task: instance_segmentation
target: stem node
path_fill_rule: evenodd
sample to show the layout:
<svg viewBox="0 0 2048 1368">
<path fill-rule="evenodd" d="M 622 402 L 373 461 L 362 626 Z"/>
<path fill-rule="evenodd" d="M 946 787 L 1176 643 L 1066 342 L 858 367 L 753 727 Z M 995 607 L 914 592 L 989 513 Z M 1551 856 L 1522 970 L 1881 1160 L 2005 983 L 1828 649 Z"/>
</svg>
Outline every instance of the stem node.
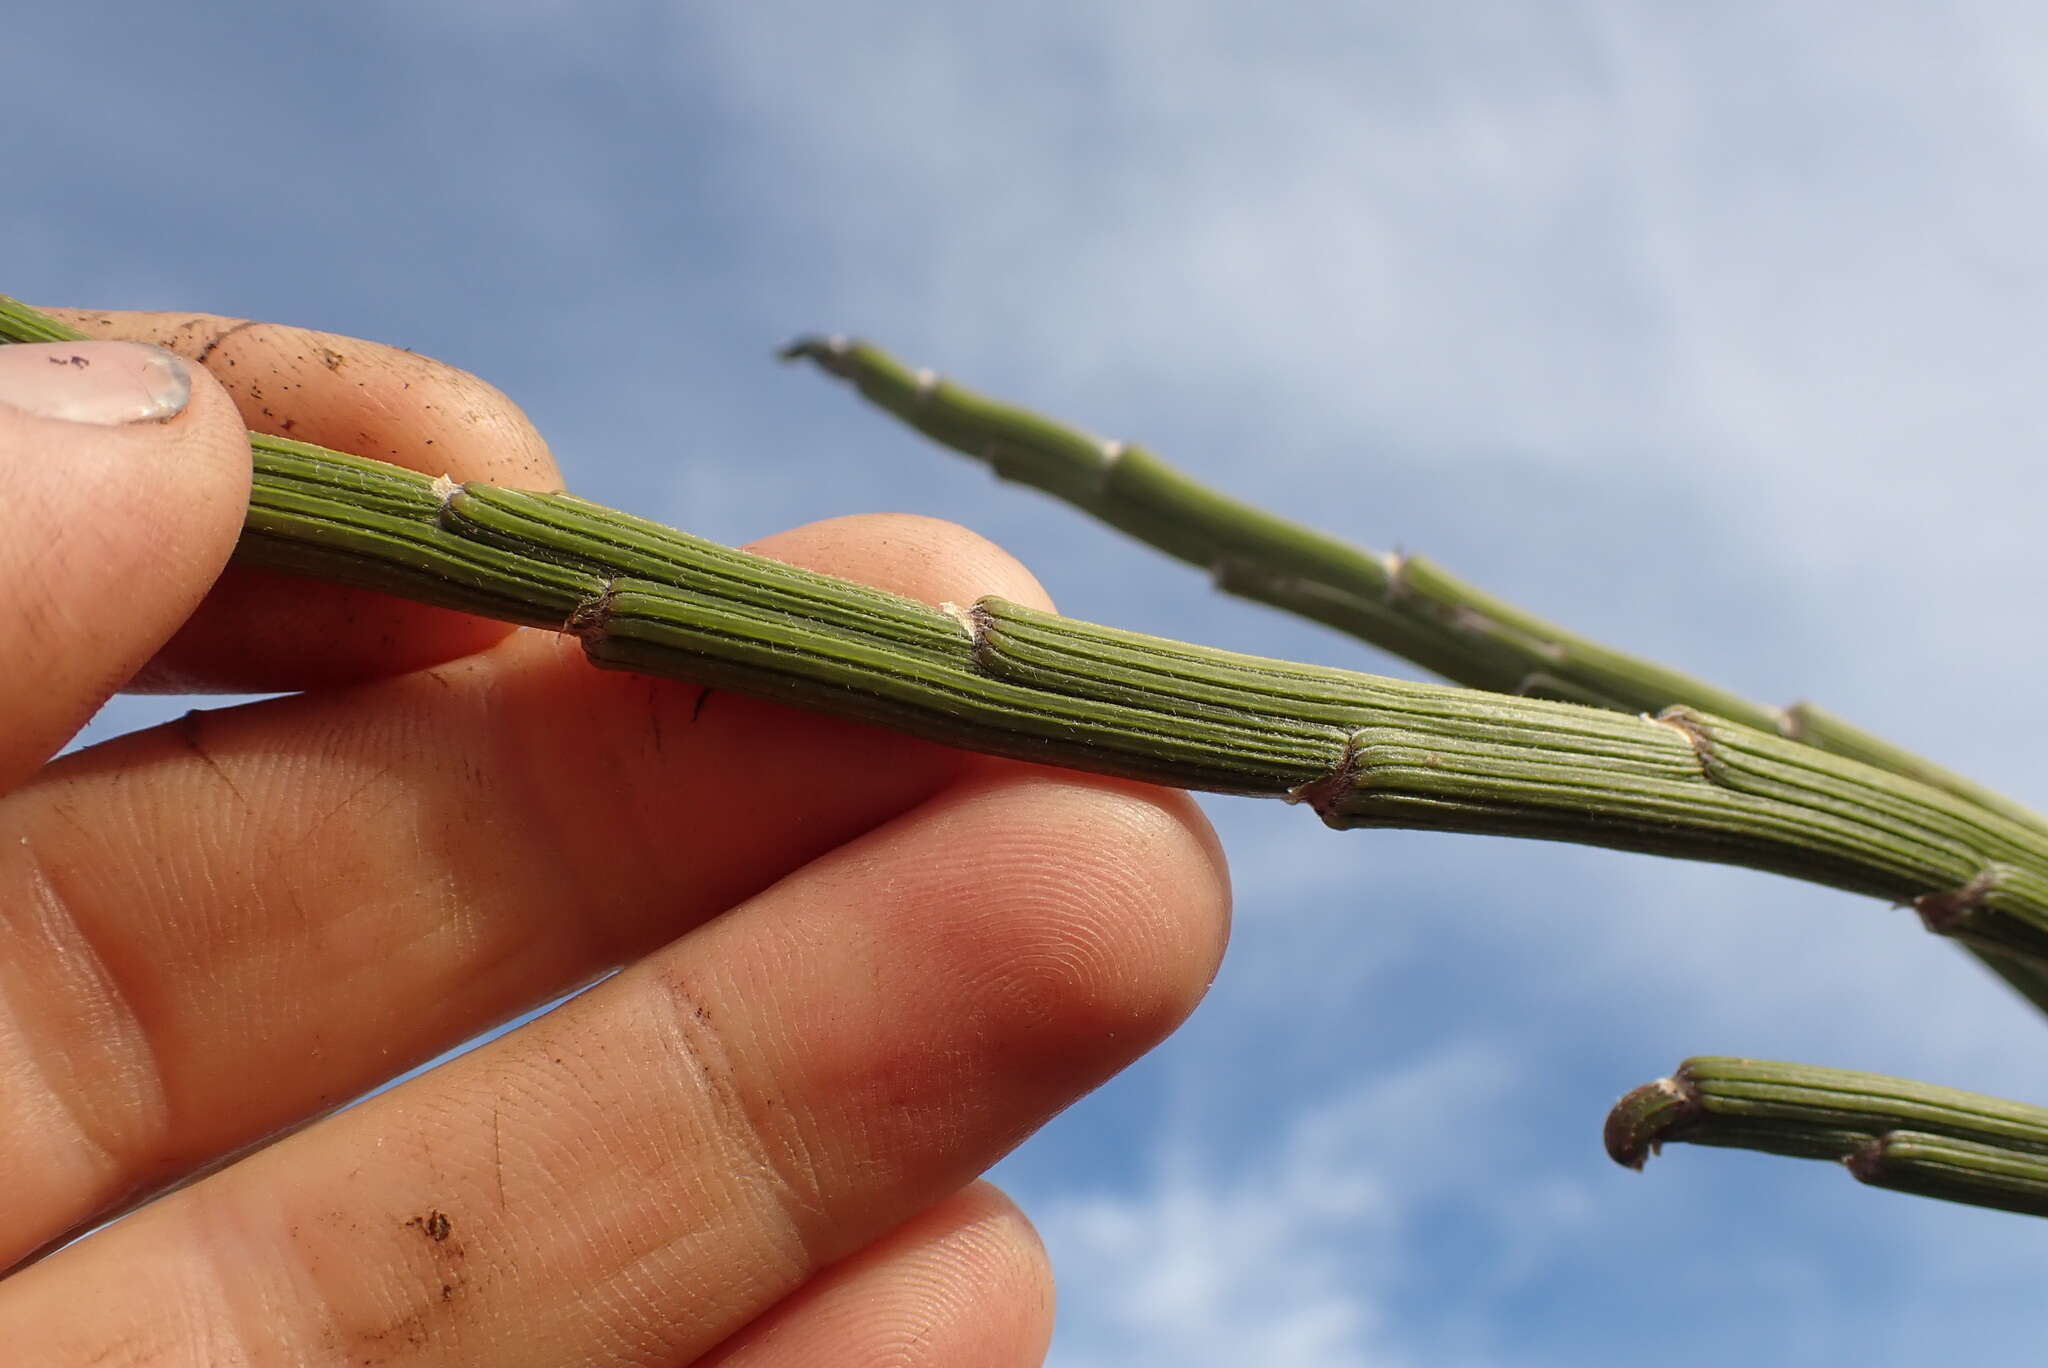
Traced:
<svg viewBox="0 0 2048 1368">
<path fill-rule="evenodd" d="M 605 579 L 596 594 L 577 603 L 564 623 L 564 632 L 575 636 L 587 647 L 600 640 L 605 636 L 612 613 L 616 579 Z"/>
<path fill-rule="evenodd" d="M 1950 935 L 1963 927 L 1970 913 L 1978 909 L 1998 886 L 1998 869 L 1990 866 L 1958 888 L 1924 894 L 1914 899 L 1912 905 L 1927 929 L 1935 934 Z"/>
</svg>

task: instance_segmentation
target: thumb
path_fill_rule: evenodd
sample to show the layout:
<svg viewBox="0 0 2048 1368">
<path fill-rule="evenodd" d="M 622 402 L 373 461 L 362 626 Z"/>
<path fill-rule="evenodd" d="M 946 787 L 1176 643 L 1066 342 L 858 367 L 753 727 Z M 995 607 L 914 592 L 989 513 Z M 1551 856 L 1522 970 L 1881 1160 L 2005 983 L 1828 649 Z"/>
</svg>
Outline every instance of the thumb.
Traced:
<svg viewBox="0 0 2048 1368">
<path fill-rule="evenodd" d="M 0 793 L 16 785 L 57 749 L 135 672 L 189 615 L 224 564 L 242 524 L 251 469 L 246 433 L 231 401 L 204 371 L 159 348 L 124 341 L 0 345 Z"/>
</svg>

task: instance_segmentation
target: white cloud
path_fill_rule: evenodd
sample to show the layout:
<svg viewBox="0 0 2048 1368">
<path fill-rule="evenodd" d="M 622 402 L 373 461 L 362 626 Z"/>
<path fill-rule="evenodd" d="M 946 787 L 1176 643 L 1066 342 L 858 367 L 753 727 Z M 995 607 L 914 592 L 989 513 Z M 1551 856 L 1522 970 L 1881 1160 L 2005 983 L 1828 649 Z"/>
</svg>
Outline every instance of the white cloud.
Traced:
<svg viewBox="0 0 2048 1368">
<path fill-rule="evenodd" d="M 1053 1362 L 1067 1368 L 1098 1364 L 1201 1366 L 1258 1363 L 1357 1368 L 1428 1362 L 1405 1347 L 1397 1301 L 1400 1251 L 1419 1206 L 1465 1188 L 1485 1141 L 1471 1122 L 1499 1106 L 1510 1088 L 1507 1060 L 1481 1047 L 1453 1047 L 1283 1118 L 1283 1128 L 1227 1157 L 1186 1132 L 1164 1140 L 1138 1190 L 1063 1194 L 1033 1207 L 1064 1286 L 1085 1292 L 1066 1302 Z M 1535 1197 L 1546 1218 L 1534 1225 L 1516 1214 L 1510 1253 L 1479 1276 L 1513 1278 L 1541 1253 L 1533 1245 L 1567 1233 L 1584 1214 L 1568 1192 L 1552 1186 Z"/>
</svg>

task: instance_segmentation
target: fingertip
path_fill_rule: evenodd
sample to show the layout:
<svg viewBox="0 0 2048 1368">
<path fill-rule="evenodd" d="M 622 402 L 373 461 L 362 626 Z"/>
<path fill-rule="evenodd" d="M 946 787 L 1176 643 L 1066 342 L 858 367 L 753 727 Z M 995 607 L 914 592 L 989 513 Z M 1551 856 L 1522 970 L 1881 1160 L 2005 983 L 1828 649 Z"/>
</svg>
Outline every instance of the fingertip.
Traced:
<svg viewBox="0 0 2048 1368">
<path fill-rule="evenodd" d="M 809 1363 L 886 1363 L 905 1368 L 962 1364 L 1022 1367 L 1041 1363 L 1051 1338 L 1054 1301 L 1052 1271 L 1044 1248 L 1029 1220 L 997 1187 L 978 1181 L 943 1200 L 870 1247 L 830 1268 L 700 1362 L 707 1368 L 760 1368 Z"/>
<path fill-rule="evenodd" d="M 919 1219 L 942 1229 L 961 1232 L 963 1243 L 978 1251 L 985 1266 L 1006 1271 L 1008 1280 L 1038 1285 L 1046 1312 L 1050 1313 L 1053 1288 L 1050 1257 L 1038 1230 L 1025 1211 L 1001 1188 L 985 1179 L 977 1180 Z"/>
<path fill-rule="evenodd" d="M 228 392 L 246 428 L 385 461 L 431 474 L 531 489 L 559 489 L 561 478 L 545 443 L 516 402 L 474 375 L 405 349 L 320 331 L 201 313 L 101 311 L 55 308 L 47 313 L 93 336 L 152 342 L 200 364 Z M 428 667 L 487 649 L 513 630 L 505 624 L 299 576 L 233 567 L 130 687 L 148 692 L 283 691 L 356 683 Z"/>
<path fill-rule="evenodd" d="M 544 440 L 515 401 L 478 376 L 404 348 L 288 325 L 189 312 L 120 312 L 50 308 L 49 314 L 93 335 L 154 343 L 202 364 L 232 397 L 249 429 L 389 462 L 426 473 L 530 489 L 559 489 L 561 477 Z"/>
<path fill-rule="evenodd" d="M 1051 610 L 1051 599 L 1034 575 L 999 545 L 956 523 L 914 514 L 883 513 L 839 517 L 815 522 L 751 542 L 746 549 L 801 567 L 856 580 L 926 602 L 968 602 L 992 594 L 1028 606 Z"/>
<path fill-rule="evenodd" d="M 1015 1023 L 1044 1023 L 1027 1034 L 1045 1049 L 1044 1061 L 1056 1072 L 1075 1065 L 1114 1072 L 1172 1032 L 1194 1011 L 1214 980 L 1229 936 L 1230 891 L 1227 871 L 1211 825 L 1187 793 L 1130 781 L 1046 769 L 992 769 L 927 803 L 923 813 L 980 827 L 979 837 L 951 842 L 929 859 L 942 878 L 949 863 L 954 887 L 985 889 L 955 931 L 985 952 L 992 975 L 975 983 L 985 1005 L 999 1003 Z"/>
<path fill-rule="evenodd" d="M 0 464 L 4 464 L 7 498 L 0 503 L 0 608 L 0 711 L 10 722 L 0 746 L 0 789 L 17 781 L 62 745 L 106 698 L 136 672 L 194 610 L 223 568 L 242 524 L 250 475 L 245 429 L 224 391 L 197 369 L 155 354 L 151 365 L 177 367 L 182 406 L 143 394 L 144 405 L 177 410 L 159 421 L 119 421 L 110 408 L 100 421 L 40 416 L 15 405 L 0 406 Z M 44 411 L 89 414 L 95 401 L 73 398 Z M 95 352 L 89 358 L 113 371 L 117 353 Z"/>
<path fill-rule="evenodd" d="M 967 602 L 991 594 L 1031 607 L 1053 612 L 1052 598 L 1028 568 L 996 543 L 957 523 L 915 514 L 885 513 L 843 516 L 814 522 L 750 542 L 746 549 L 819 572 L 851 578 L 926 602 Z M 1230 905 L 1228 864 L 1221 842 L 1195 799 L 1185 792 L 1129 785 L 1184 831 L 1197 850 L 1222 903 L 1215 955 L 1219 958 L 1228 933 Z M 1085 781 L 1110 786 L 1113 781 Z"/>
</svg>

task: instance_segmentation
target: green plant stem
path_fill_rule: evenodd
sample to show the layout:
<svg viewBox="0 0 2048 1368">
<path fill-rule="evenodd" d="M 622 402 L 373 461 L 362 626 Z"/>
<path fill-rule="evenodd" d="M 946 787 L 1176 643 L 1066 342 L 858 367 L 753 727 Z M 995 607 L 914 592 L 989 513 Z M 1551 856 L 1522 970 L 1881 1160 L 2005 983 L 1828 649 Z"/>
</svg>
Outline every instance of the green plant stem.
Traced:
<svg viewBox="0 0 2048 1368">
<path fill-rule="evenodd" d="M 1634 1090 L 1618 1102 L 1606 1122 L 1605 1145 L 1616 1162 L 1638 1169 L 1666 1143 L 1683 1142 L 1842 1162 L 1859 1181 L 1893 1190 L 2035 1215 L 2048 1215 L 2048 1109 L 1881 1075 L 1759 1060 L 1705 1057 L 1685 1061 L 1674 1075 Z"/>
<path fill-rule="evenodd" d="M 1195 481 L 1141 447 L 1101 438 L 963 387 L 926 370 L 912 370 L 872 343 L 810 336 L 783 349 L 784 360 L 804 359 L 853 384 L 862 396 L 935 441 L 988 464 L 998 477 L 1038 488 L 1163 551 L 1209 571 L 1219 588 L 1324 623 L 1466 686 L 1651 715 L 1674 706 L 1696 709 L 1926 783 L 2048 838 L 2048 821 L 2022 805 L 1803 702 L 1782 709 L 1759 704 L 1656 663 L 1604 646 L 1511 605 L 1414 554 L 1379 554 L 1286 520 Z M 1979 946 L 1978 957 L 2012 988 L 2048 1014 L 2048 971 Z"/>
<path fill-rule="evenodd" d="M 1656 719 L 1226 653 L 1075 621 L 995 599 L 942 609 L 729 549 L 571 497 L 450 483 L 304 445 L 268 438 L 255 445 L 257 482 L 239 558 L 577 634 L 596 664 L 677 676 L 830 711 L 980 751 L 1185 787 L 1306 802 L 1333 828 L 1391 826 L 1545 837 L 1746 864 L 1917 905 L 1931 930 L 2029 957 L 2048 956 L 2048 861 L 2030 830 L 1932 788 L 1738 724 L 1681 708 Z"/>
<path fill-rule="evenodd" d="M 970 749 L 1183 787 L 1301 801 L 1335 828 L 1388 826 L 1541 837 L 1748 865 L 1916 905 L 1930 930 L 2036 961 L 2048 956 L 2048 854 L 2030 829 L 1929 786 L 1693 709 L 1673 709 L 1655 719 L 1573 704 L 1403 681 L 1217 651 L 1065 619 L 989 597 L 967 608 L 932 606 L 719 546 L 570 496 L 463 485 L 289 440 L 252 436 L 255 483 L 238 561 L 322 577 L 578 636 L 595 664 L 686 678 L 872 722 Z"/>
<path fill-rule="evenodd" d="M 1469 687 L 1574 701 L 1633 713 L 1685 705 L 1906 775 L 2048 832 L 2048 821 L 2023 806 L 1803 702 L 1781 709 L 1754 702 L 1663 665 L 1599 644 L 1499 599 L 1414 553 L 1375 553 L 1281 518 L 1193 480 L 1141 446 L 1100 438 L 904 364 L 879 347 L 857 339 L 808 337 L 786 346 L 783 359 L 804 359 L 853 384 L 862 396 L 927 436 L 988 465 L 998 477 L 1036 487 L 1167 553 L 1211 572 L 1220 588 L 1330 625 Z"/>
</svg>

